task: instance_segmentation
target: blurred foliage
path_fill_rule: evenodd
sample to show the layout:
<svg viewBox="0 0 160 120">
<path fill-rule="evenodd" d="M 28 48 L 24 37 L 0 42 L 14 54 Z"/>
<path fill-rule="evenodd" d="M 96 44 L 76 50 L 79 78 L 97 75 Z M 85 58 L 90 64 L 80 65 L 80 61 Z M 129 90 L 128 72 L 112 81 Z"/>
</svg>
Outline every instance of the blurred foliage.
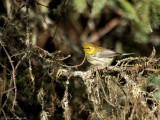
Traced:
<svg viewBox="0 0 160 120">
<path fill-rule="evenodd" d="M 100 15 L 105 6 L 107 1 L 105 0 L 98 1 L 100 0 L 94 0 L 92 4 L 91 15 L 92 18 L 95 18 Z"/>
<path fill-rule="evenodd" d="M 91 5 L 91 18 L 98 18 L 96 17 L 101 15 L 103 9 L 112 7 L 113 11 L 114 10 L 119 14 L 119 11 L 116 11 L 117 10 L 115 9 L 120 10 L 120 14 L 128 21 L 132 22 L 131 26 L 132 30 L 133 33 L 135 37 L 134 38 L 135 41 L 141 43 L 148 43 L 149 35 L 152 31 L 153 33 L 153 29 L 158 29 L 156 28 L 160 25 L 159 18 L 159 8 L 160 0 L 154 0 L 156 1 L 150 0 L 144 0 L 138 1 L 140 0 L 134 0 L 131 2 L 127 0 L 105 0 L 97 1 L 99 0 L 88 0 Z M 77 1 L 76 4 L 74 1 L 73 3 L 75 8 L 79 8 L 76 10 L 81 13 L 86 9 L 87 9 L 86 1 L 85 2 L 81 2 Z M 81 8 L 79 7 L 82 6 Z M 84 8 L 85 6 L 86 8 Z"/>
<path fill-rule="evenodd" d="M 80 13 L 83 13 L 87 7 L 87 1 L 85 0 L 78 1 L 76 0 L 72 0 L 72 3 L 75 10 Z"/>
<path fill-rule="evenodd" d="M 152 88 L 152 92 L 153 91 L 155 97 L 159 100 L 160 100 L 160 78 L 159 69 L 157 73 L 157 71 L 149 76 L 147 82 L 149 83 L 147 83 L 150 88 Z"/>
</svg>

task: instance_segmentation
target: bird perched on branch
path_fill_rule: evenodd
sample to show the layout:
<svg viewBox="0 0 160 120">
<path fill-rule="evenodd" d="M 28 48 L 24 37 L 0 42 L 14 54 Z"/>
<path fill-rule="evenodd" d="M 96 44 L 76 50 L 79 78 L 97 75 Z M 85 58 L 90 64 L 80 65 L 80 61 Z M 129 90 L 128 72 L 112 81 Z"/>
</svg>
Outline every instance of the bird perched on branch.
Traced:
<svg viewBox="0 0 160 120">
<path fill-rule="evenodd" d="M 122 56 L 134 54 L 135 53 L 118 53 L 109 49 L 108 49 L 101 47 L 91 44 L 85 44 L 83 47 L 83 49 L 85 53 L 87 59 L 89 63 L 91 63 L 93 65 L 98 65 L 106 67 L 111 64 L 115 57 L 118 56 Z"/>
</svg>

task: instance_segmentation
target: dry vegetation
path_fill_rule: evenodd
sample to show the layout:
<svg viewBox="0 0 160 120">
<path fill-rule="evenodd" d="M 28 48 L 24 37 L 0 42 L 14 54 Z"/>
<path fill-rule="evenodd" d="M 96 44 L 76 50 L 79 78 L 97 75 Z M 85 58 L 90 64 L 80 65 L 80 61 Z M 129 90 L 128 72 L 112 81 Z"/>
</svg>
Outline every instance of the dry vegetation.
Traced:
<svg viewBox="0 0 160 120">
<path fill-rule="evenodd" d="M 24 0 L 25 1 L 17 0 L 3 0 L 0 4 L 2 9 L 0 10 L 1 14 L 0 19 L 0 119 L 4 120 L 15 119 L 25 119 L 32 120 L 36 119 L 47 120 L 87 120 L 149 120 L 156 120 L 160 119 L 160 75 L 160 60 L 156 54 L 155 48 L 159 50 L 159 41 L 160 37 L 156 34 L 159 29 L 157 28 L 147 45 L 147 36 L 149 32 L 142 29 L 146 24 L 136 28 L 134 27 L 139 25 L 136 22 L 143 16 L 138 16 L 130 3 L 124 0 L 120 3 L 126 14 L 123 14 L 123 9 L 119 9 L 114 6 L 116 2 L 110 2 L 109 4 L 102 0 L 104 5 L 97 9 L 102 11 L 96 11 L 97 0 L 94 0 L 94 3 L 91 7 L 91 1 L 86 2 L 83 0 L 78 5 L 75 0 L 71 1 L 67 0 L 62 1 L 52 0 L 40 1 Z M 98 44 L 102 43 L 105 47 L 106 44 L 120 46 L 125 43 L 125 49 L 129 48 L 129 52 L 133 49 L 137 53 L 141 53 L 145 54 L 152 49 L 150 46 L 156 45 L 148 57 L 134 57 L 139 55 L 137 55 L 119 60 L 104 69 L 99 69 L 95 66 L 89 66 L 83 59 L 84 56 L 81 47 L 85 42 L 90 42 Z M 127 14 L 133 14 L 132 19 L 129 17 L 125 19 L 120 17 Z M 132 33 L 135 29 L 139 28 L 142 33 Z M 142 36 L 141 40 L 137 43 L 136 38 Z M 109 41 L 116 37 L 120 41 Z M 129 41 L 122 41 L 120 40 L 130 38 Z M 129 19 L 132 23 L 125 22 Z M 92 11 L 90 16 L 89 7 Z M 131 32 L 132 25 L 135 25 Z M 131 49 L 132 44 L 135 48 Z M 106 17 L 97 17 L 102 15 Z M 77 12 L 74 11 L 76 8 Z M 131 37 L 135 35 L 136 37 Z"/>
</svg>

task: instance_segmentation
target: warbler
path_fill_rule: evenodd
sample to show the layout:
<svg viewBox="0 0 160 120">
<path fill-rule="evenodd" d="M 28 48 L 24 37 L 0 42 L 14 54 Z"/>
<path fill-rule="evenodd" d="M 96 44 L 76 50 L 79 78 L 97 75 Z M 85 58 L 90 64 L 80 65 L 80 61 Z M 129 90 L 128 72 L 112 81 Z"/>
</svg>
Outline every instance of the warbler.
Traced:
<svg viewBox="0 0 160 120">
<path fill-rule="evenodd" d="M 89 63 L 91 63 L 93 65 L 98 65 L 106 67 L 110 65 L 113 61 L 116 56 L 121 56 L 135 54 L 133 53 L 120 53 L 113 51 L 112 50 L 101 47 L 91 44 L 85 44 L 83 47 L 83 49 L 85 53 L 87 59 Z"/>
</svg>

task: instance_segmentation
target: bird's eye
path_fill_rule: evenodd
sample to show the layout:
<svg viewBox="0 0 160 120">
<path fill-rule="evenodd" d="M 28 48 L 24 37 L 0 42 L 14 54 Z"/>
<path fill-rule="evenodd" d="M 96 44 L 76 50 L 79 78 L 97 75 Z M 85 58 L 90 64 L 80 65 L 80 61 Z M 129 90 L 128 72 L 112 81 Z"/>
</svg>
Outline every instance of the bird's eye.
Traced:
<svg viewBox="0 0 160 120">
<path fill-rule="evenodd" d="M 89 47 L 84 48 L 88 50 L 91 48 Z"/>
</svg>

